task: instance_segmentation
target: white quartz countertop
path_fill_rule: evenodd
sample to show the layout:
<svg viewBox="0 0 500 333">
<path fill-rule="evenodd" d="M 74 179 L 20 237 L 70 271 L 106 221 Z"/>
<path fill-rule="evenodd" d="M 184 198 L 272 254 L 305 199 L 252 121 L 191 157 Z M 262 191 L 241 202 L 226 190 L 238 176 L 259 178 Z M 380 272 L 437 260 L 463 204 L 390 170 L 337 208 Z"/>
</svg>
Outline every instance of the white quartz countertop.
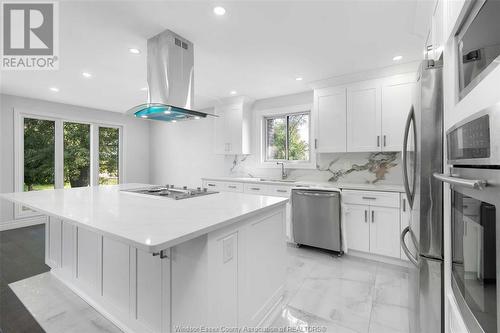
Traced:
<svg viewBox="0 0 500 333">
<path fill-rule="evenodd" d="M 203 180 L 213 181 L 236 182 L 241 182 L 272 185 L 289 186 L 293 187 L 302 186 L 329 188 L 337 188 L 349 190 L 377 191 L 392 192 L 399 192 L 404 193 L 405 191 L 403 185 L 377 184 L 351 183 L 311 181 L 305 181 L 301 180 L 293 181 L 283 181 L 257 178 L 223 177 L 204 177 Z"/>
<path fill-rule="evenodd" d="M 247 216 L 287 203 L 288 198 L 239 193 L 220 193 L 180 200 L 120 191 L 120 189 L 131 189 L 149 186 L 145 184 L 123 184 L 125 185 L 105 186 L 0 194 L 1 198 L 21 204 L 47 215 L 63 219 L 150 252 L 155 252 L 173 246 L 241 220 Z"/>
</svg>

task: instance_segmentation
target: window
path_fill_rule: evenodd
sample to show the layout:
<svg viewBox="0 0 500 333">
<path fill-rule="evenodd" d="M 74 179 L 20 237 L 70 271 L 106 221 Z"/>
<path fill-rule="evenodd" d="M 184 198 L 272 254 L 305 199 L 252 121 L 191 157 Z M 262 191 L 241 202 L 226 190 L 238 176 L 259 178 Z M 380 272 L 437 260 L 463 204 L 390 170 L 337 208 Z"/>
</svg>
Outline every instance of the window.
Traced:
<svg viewBox="0 0 500 333">
<path fill-rule="evenodd" d="M 55 186 L 55 121 L 25 118 L 23 124 L 23 167 L 24 171 L 23 186 L 23 191 L 30 191 L 48 189 L 53 189 Z"/>
<path fill-rule="evenodd" d="M 289 161 L 308 162 L 310 159 L 310 112 L 297 113 L 264 118 L 265 152 L 265 161 Z"/>
<path fill-rule="evenodd" d="M 119 128 L 101 127 L 99 129 L 99 185 L 109 185 L 118 184 L 119 180 Z"/>
<path fill-rule="evenodd" d="M 64 187 L 69 188 L 89 186 L 91 182 L 90 177 L 91 154 L 90 149 L 90 125 L 70 122 L 64 122 L 63 126 L 64 138 Z"/>
</svg>

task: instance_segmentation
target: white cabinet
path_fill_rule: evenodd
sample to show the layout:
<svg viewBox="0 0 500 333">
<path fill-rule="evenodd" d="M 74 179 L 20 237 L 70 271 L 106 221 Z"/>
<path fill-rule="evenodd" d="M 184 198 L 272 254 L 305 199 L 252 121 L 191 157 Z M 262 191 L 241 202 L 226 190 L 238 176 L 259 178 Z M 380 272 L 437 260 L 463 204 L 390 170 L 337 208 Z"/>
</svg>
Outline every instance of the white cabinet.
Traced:
<svg viewBox="0 0 500 333">
<path fill-rule="evenodd" d="M 344 215 L 347 234 L 347 245 L 349 249 L 351 249 L 365 252 L 369 252 L 370 231 L 368 218 L 369 212 L 369 206 L 361 205 L 346 205 L 346 210 Z"/>
<path fill-rule="evenodd" d="M 381 91 L 382 124 L 381 135 L 382 135 L 381 144 L 382 151 L 401 151 L 403 143 L 404 130 L 405 124 L 412 102 L 412 98 L 415 85 L 415 80 L 413 75 L 405 75 L 392 78 L 383 81 Z"/>
<path fill-rule="evenodd" d="M 227 104 L 219 105 L 215 107 L 215 113 L 218 117 L 215 121 L 215 152 L 218 154 L 249 154 L 251 142 L 250 141 L 251 120 L 250 103 L 242 98 Z"/>
<path fill-rule="evenodd" d="M 374 80 L 347 88 L 347 151 L 352 152 L 360 152 L 379 151 L 381 143 L 380 141 L 381 119 L 380 86 Z"/>
<path fill-rule="evenodd" d="M 400 212 L 401 216 L 400 220 L 401 222 L 400 233 L 402 233 L 404 229 L 408 226 L 410 222 L 411 212 L 406 195 L 403 192 L 401 195 L 401 208 Z M 408 259 L 401 247 L 400 249 L 400 258 L 404 260 L 408 260 Z M 411 240 L 407 240 L 408 243 Z"/>
<path fill-rule="evenodd" d="M 370 252 L 373 253 L 386 256 L 400 258 L 400 248 L 399 243 L 400 227 L 399 223 L 400 213 L 399 209 L 387 207 L 382 207 L 370 206 Z"/>
<path fill-rule="evenodd" d="M 345 211 L 344 215 L 348 249 L 376 254 L 400 259 L 400 248 L 399 244 L 400 226 L 400 218 L 399 193 L 358 191 L 346 190 L 342 192 L 342 200 Z"/>
<path fill-rule="evenodd" d="M 410 73 L 354 84 L 347 88 L 347 152 L 401 151 L 403 140 L 405 122 L 412 104 L 412 98 L 416 78 L 414 74 Z"/>
<path fill-rule="evenodd" d="M 347 111 L 346 88 L 326 88 L 314 91 L 314 107 L 317 119 L 316 136 L 316 152 L 347 152 L 346 136 L 347 120 Z"/>
</svg>

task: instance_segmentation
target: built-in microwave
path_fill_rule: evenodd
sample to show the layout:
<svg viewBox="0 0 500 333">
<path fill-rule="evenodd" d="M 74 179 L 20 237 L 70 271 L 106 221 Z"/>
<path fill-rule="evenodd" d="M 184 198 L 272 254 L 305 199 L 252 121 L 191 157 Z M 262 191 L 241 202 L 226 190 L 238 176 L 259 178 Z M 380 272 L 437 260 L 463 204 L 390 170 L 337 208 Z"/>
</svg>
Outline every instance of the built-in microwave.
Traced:
<svg viewBox="0 0 500 333">
<path fill-rule="evenodd" d="M 494 69 L 500 64 L 500 1 L 496 0 L 473 0 L 470 5 L 467 15 L 457 33 L 458 56 L 459 84 L 459 97 L 461 100 L 465 96 Z"/>
<path fill-rule="evenodd" d="M 448 164 L 452 165 L 449 174 L 434 174 L 435 178 L 450 184 L 451 200 L 450 214 L 451 218 L 451 239 L 452 249 L 451 278 L 452 290 L 469 333 L 500 333 L 500 290 L 497 286 L 500 276 L 500 103 L 481 111 L 455 125 L 446 132 Z"/>
</svg>

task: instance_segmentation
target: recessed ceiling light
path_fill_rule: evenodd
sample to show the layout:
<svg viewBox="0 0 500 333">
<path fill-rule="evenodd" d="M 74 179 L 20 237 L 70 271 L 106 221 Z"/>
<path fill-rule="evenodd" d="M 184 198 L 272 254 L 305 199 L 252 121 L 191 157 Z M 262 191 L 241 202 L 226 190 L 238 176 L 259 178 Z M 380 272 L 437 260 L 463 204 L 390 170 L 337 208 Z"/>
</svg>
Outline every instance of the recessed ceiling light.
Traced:
<svg viewBox="0 0 500 333">
<path fill-rule="evenodd" d="M 171 114 L 171 111 L 164 111 L 164 114 Z"/>
<path fill-rule="evenodd" d="M 195 117 L 193 118 L 197 120 L 201 118 L 199 116 L 195 116 Z"/>
<path fill-rule="evenodd" d="M 304 79 L 301 77 L 296 77 L 295 80 L 297 81 L 301 81 Z"/>
<path fill-rule="evenodd" d="M 144 87 L 139 90 L 143 91 L 147 91 L 149 89 L 146 87 Z"/>
<path fill-rule="evenodd" d="M 175 120 L 170 121 L 173 123 L 174 123 L 178 122 Z"/>
<path fill-rule="evenodd" d="M 55 87 L 50 87 L 49 89 L 54 92 L 59 92 L 59 88 Z"/>
<path fill-rule="evenodd" d="M 216 6 L 218 7 L 214 7 L 213 10 L 214 14 L 219 15 L 217 16 L 221 16 L 225 15 L 226 11 L 225 8 L 224 8 L 220 6 Z"/>
<path fill-rule="evenodd" d="M 230 91 L 231 96 L 232 95 L 236 95 L 237 93 L 237 91 L 233 90 L 234 91 Z"/>
<path fill-rule="evenodd" d="M 402 59 L 403 57 L 399 55 L 394 57 L 393 56 L 393 61 L 398 61 Z"/>
<path fill-rule="evenodd" d="M 129 52 L 133 54 L 140 54 L 141 52 L 139 49 L 135 48 L 129 48 Z"/>
<path fill-rule="evenodd" d="M 87 72 L 82 72 L 82 76 L 86 78 L 91 78 L 92 76 L 92 74 Z"/>
</svg>

